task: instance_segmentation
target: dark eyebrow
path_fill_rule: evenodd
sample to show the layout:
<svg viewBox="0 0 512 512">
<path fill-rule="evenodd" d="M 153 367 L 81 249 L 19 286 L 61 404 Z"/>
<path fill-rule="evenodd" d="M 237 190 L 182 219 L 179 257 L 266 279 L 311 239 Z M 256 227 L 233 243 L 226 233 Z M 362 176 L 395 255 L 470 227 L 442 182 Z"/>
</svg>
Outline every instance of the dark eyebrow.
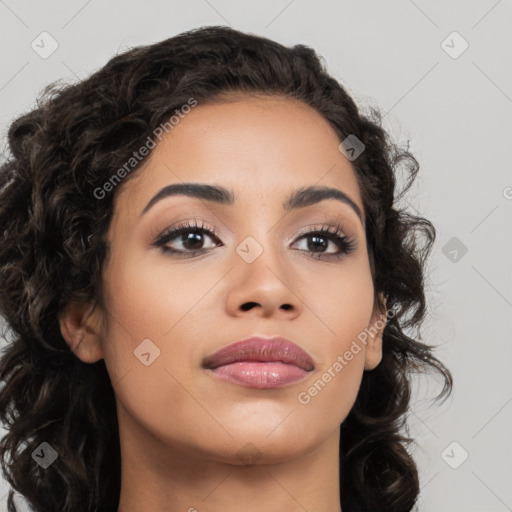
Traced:
<svg viewBox="0 0 512 512">
<path fill-rule="evenodd" d="M 235 201 L 235 193 L 221 186 L 198 183 L 179 183 L 169 185 L 163 188 L 150 200 L 141 213 L 142 217 L 155 203 L 169 196 L 182 195 L 215 202 L 224 205 L 232 205 Z M 301 188 L 293 192 L 287 200 L 282 204 L 285 211 L 290 211 L 294 209 L 306 207 L 317 203 L 327 199 L 334 199 L 349 205 L 355 212 L 363 225 L 365 225 L 360 208 L 349 196 L 340 190 L 329 187 L 323 187 L 312 186 Z"/>
<path fill-rule="evenodd" d="M 178 184 L 172 184 L 163 188 L 151 199 L 143 210 L 140 215 L 144 215 L 155 203 L 169 196 L 182 195 L 188 196 L 194 198 L 202 199 L 219 203 L 225 205 L 231 205 L 234 203 L 235 199 L 234 193 L 221 186 L 216 186 L 207 184 L 193 183 L 180 183 Z"/>
<path fill-rule="evenodd" d="M 301 188 L 294 191 L 288 199 L 283 205 L 284 209 L 287 211 L 298 208 L 306 207 L 324 200 L 331 199 L 335 199 L 348 205 L 355 211 L 364 227 L 365 223 L 360 208 L 349 196 L 340 190 L 335 188 L 327 187 L 310 186 Z"/>
</svg>

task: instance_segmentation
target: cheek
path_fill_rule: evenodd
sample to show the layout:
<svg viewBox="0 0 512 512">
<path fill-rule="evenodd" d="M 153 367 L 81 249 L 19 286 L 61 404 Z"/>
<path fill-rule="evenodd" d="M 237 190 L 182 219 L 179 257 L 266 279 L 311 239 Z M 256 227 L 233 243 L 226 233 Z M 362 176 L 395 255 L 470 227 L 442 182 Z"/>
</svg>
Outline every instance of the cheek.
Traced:
<svg viewBox="0 0 512 512">
<path fill-rule="evenodd" d="M 104 357 L 117 399 L 127 411 L 148 429 L 171 442 L 176 433 L 193 424 L 199 429 L 207 423 L 203 409 L 191 397 L 190 392 L 194 390 L 191 369 L 195 362 L 191 345 L 205 329 L 199 327 L 198 305 L 216 281 L 198 272 L 177 272 L 145 265 L 113 260 L 106 273 L 108 277 L 105 281 L 105 300 L 109 306 L 107 331 L 105 335 Z M 177 426 L 171 421 L 178 416 L 180 420 Z M 207 426 L 203 436 L 212 425 Z"/>
<path fill-rule="evenodd" d="M 212 287 L 218 278 L 210 273 L 200 272 L 197 267 L 193 270 L 181 269 L 166 263 L 164 256 L 156 266 L 145 261 L 132 259 L 123 261 L 114 259 L 109 266 L 105 283 L 105 300 L 109 308 L 109 318 L 124 330 L 135 346 L 146 338 L 160 340 L 181 329 L 189 316 L 194 316 L 194 310 Z"/>
<path fill-rule="evenodd" d="M 334 423 L 343 421 L 356 399 L 364 369 L 366 347 L 365 343 L 373 310 L 374 290 L 373 282 L 369 266 L 363 257 L 353 260 L 340 269 L 337 275 L 322 279 L 321 274 L 317 277 L 316 286 L 305 284 L 311 291 L 307 298 L 314 307 L 315 328 L 308 330 L 317 333 L 318 342 L 314 346 L 317 364 L 316 373 L 301 389 L 297 396 L 297 403 L 319 414 L 330 416 Z"/>
<path fill-rule="evenodd" d="M 212 279 L 202 273 L 171 272 L 170 267 L 157 268 L 134 258 L 123 259 L 113 254 L 105 273 L 105 301 L 108 306 L 107 319 L 107 329 L 104 335 L 104 358 L 113 384 L 130 373 L 130 380 L 135 382 L 141 370 L 145 377 L 142 386 L 147 393 L 153 393 L 152 387 L 165 380 L 170 380 L 169 374 L 165 373 L 166 368 L 174 372 L 173 362 L 178 361 L 190 363 L 190 355 L 185 343 L 173 343 L 173 339 L 189 338 L 185 331 L 190 332 L 190 318 L 194 316 L 195 309 L 213 284 Z"/>
<path fill-rule="evenodd" d="M 364 254 L 353 258 L 348 258 L 333 270 L 329 269 L 324 272 L 320 271 L 300 280 L 301 292 L 300 296 L 310 309 L 312 320 L 310 332 L 316 332 L 318 340 L 322 340 L 321 355 L 323 364 L 333 363 L 337 355 L 344 353 L 351 345 L 352 341 L 358 337 L 368 326 L 373 312 L 374 286 L 368 262 Z M 324 358 L 330 356 L 330 361 Z"/>
</svg>

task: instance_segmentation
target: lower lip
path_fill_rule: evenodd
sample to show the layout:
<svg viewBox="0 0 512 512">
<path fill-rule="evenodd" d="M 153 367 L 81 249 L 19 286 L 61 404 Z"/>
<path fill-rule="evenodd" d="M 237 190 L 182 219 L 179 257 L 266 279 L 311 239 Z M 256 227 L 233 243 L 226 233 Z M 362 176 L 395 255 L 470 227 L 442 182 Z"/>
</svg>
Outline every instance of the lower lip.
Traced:
<svg viewBox="0 0 512 512">
<path fill-rule="evenodd" d="M 243 386 L 261 389 L 267 389 L 278 388 L 304 379 L 310 372 L 307 371 L 295 365 L 279 362 L 237 362 L 224 365 L 211 370 L 214 374 L 220 378 Z"/>
</svg>

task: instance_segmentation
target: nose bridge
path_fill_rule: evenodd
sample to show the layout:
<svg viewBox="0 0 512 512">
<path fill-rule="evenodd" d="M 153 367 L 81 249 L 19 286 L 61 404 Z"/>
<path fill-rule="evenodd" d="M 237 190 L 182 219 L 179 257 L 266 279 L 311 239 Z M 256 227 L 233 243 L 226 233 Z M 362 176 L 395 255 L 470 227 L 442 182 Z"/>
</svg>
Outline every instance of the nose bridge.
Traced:
<svg viewBox="0 0 512 512">
<path fill-rule="evenodd" d="M 236 243 L 235 251 L 239 258 L 247 265 L 253 265 L 257 262 L 257 267 L 266 264 L 272 267 L 279 265 L 282 258 L 283 241 L 278 239 L 277 225 L 279 221 L 270 209 L 263 195 L 258 193 L 252 203 L 256 205 L 250 214 L 239 220 L 239 225 L 240 231 L 236 234 L 240 236 Z"/>
<path fill-rule="evenodd" d="M 284 262 L 283 245 L 277 240 L 273 239 L 273 231 L 266 233 L 262 233 L 246 236 L 237 246 L 235 251 L 240 261 L 236 261 L 237 266 L 239 266 L 242 274 L 246 274 L 246 281 L 253 277 L 260 279 L 270 273 L 273 277 L 275 272 L 280 275 L 282 280 L 286 281 L 286 275 Z M 274 273 L 269 270 L 272 269 Z"/>
<path fill-rule="evenodd" d="M 226 304 L 232 315 L 257 308 L 263 315 L 267 316 L 279 311 L 288 311 L 296 314 L 300 309 L 300 301 L 293 289 L 293 283 L 292 268 L 287 262 L 286 248 L 282 242 L 276 238 L 276 230 L 270 229 L 269 224 L 261 221 L 259 230 L 252 230 L 251 234 L 242 239 L 235 248 L 233 255 L 235 268 L 231 275 Z"/>
</svg>

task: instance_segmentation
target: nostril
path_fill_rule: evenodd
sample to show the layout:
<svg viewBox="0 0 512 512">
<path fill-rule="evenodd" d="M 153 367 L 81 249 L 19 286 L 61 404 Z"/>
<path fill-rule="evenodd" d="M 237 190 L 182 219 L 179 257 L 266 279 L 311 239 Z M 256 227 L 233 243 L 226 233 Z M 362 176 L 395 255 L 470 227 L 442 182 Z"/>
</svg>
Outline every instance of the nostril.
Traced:
<svg viewBox="0 0 512 512">
<path fill-rule="evenodd" d="M 246 311 L 250 309 L 254 306 L 258 304 L 254 302 L 249 302 L 244 304 L 243 304 L 241 308 L 244 311 Z"/>
</svg>

